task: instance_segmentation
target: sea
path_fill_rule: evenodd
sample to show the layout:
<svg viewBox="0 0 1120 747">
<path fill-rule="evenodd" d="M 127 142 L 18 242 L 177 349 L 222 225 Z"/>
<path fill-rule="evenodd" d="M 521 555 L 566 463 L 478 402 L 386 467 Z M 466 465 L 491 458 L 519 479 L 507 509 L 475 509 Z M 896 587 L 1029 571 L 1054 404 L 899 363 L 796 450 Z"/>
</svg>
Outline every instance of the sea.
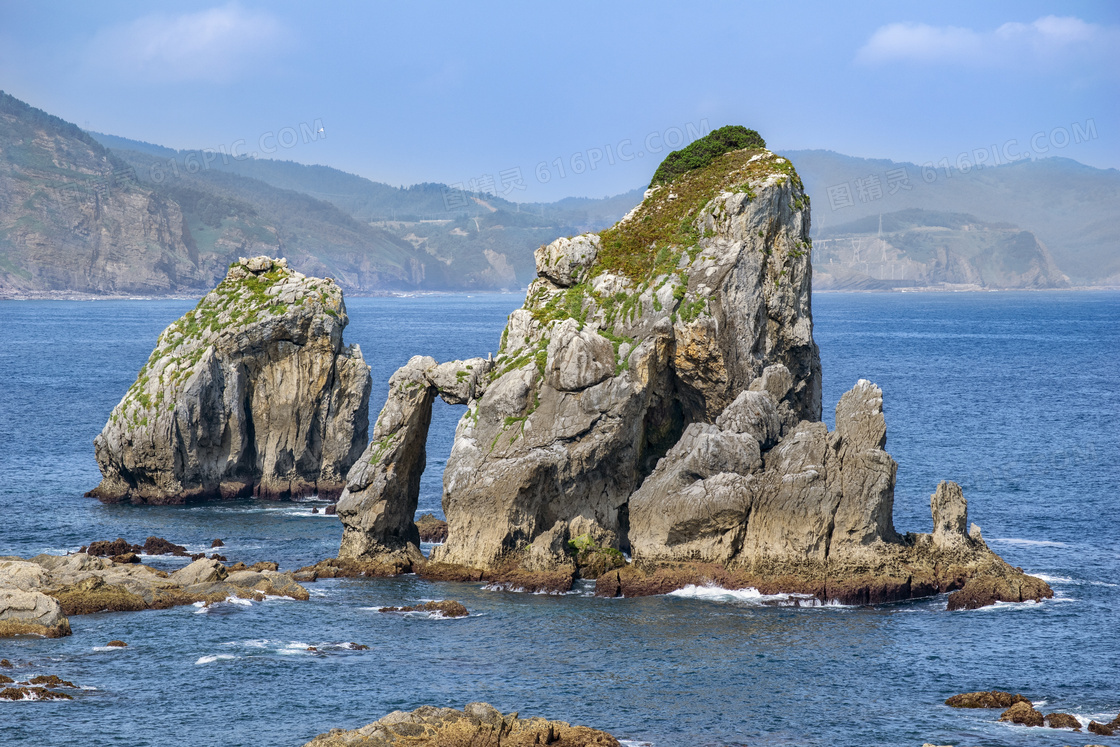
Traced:
<svg viewBox="0 0 1120 747">
<path fill-rule="evenodd" d="M 669 595 L 634 599 L 597 599 L 586 582 L 564 595 L 529 594 L 415 578 L 323 580 L 309 585 L 311 601 L 277 600 L 71 617 L 72 637 L 0 639 L 0 657 L 15 662 L 14 678 L 51 673 L 82 686 L 71 702 L 0 701 L 0 745 L 295 747 L 332 728 L 354 729 L 397 710 L 485 701 L 503 710 L 606 729 L 629 747 L 727 747 L 733 745 L 1083 745 L 1108 738 L 1000 723 L 997 710 L 950 710 L 942 701 L 956 693 L 997 688 L 1027 695 L 1040 710 L 1109 722 L 1120 706 L 1120 292 L 975 292 L 971 293 L 817 294 L 814 298 L 815 336 L 821 351 L 826 422 L 841 394 L 863 377 L 883 387 L 889 451 L 899 464 L 894 517 L 898 531 L 931 531 L 929 497 L 942 478 L 959 482 L 988 544 L 1010 562 L 1050 582 L 1054 599 L 949 613 L 945 597 L 870 607 L 795 606 L 796 599 L 761 596 L 753 590 L 687 589 Z M 94 540 L 161 536 L 199 553 L 221 538 L 229 562 L 273 560 L 288 570 L 336 555 L 342 528 L 323 500 L 222 502 L 170 507 L 105 505 L 82 495 L 100 481 L 91 442 L 142 366 L 162 329 L 195 304 L 180 300 L 0 302 L 0 556 L 71 552 Z M 509 293 L 349 299 L 346 341 L 359 343 L 373 374 L 372 416 L 384 402 L 389 374 L 415 354 L 428 354 L 441 361 L 496 352 L 503 324 L 524 295 Z M 441 515 L 441 474 L 463 408 L 436 402 L 418 511 Z M 466 619 L 379 613 L 378 607 L 457 599 L 471 611 Z M 154 556 L 144 562 L 172 571 L 186 561 Z"/>
</svg>

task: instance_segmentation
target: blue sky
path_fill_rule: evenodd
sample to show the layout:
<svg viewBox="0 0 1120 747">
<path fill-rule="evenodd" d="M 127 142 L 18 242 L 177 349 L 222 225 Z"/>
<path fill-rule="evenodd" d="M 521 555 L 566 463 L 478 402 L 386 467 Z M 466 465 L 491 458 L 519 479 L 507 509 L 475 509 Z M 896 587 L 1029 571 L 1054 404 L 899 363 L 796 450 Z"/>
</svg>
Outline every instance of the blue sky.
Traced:
<svg viewBox="0 0 1120 747">
<path fill-rule="evenodd" d="M 1120 4 L 1112 2 L 1051 2 L 823 3 L 533 3 L 139 2 L 61 3 L 0 0 L 0 89 L 89 129 L 181 148 L 222 148 L 332 166 L 395 185 L 431 181 L 494 186 L 520 201 L 614 194 L 645 184 L 669 147 L 704 129 L 738 123 L 757 129 L 774 149 L 823 148 L 860 156 L 936 162 L 1015 141 L 1021 154 L 1034 135 L 1078 126 L 1091 136 L 1048 151 L 1102 168 L 1120 168 Z"/>
</svg>

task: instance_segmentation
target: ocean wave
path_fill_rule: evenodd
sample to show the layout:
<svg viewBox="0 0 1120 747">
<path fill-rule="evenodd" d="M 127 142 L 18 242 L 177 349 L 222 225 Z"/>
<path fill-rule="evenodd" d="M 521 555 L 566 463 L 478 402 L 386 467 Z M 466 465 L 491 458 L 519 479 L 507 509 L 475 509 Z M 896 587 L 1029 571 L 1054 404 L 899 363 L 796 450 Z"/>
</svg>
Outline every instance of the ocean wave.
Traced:
<svg viewBox="0 0 1120 747">
<path fill-rule="evenodd" d="M 445 616 L 441 611 L 429 611 L 417 610 L 415 611 L 395 611 L 389 614 L 416 619 L 441 620 L 462 620 L 471 617 L 476 617 L 483 616 L 483 613 L 470 613 L 466 616 L 454 617 Z M 359 610 L 379 612 L 386 606 L 392 605 L 383 605 L 381 606 L 360 607 Z"/>
<path fill-rule="evenodd" d="M 561 596 L 570 595 L 575 596 L 584 594 L 583 590 L 572 589 L 565 591 L 560 591 L 540 590 L 529 592 L 526 588 L 517 586 L 504 582 L 495 582 L 486 584 L 481 588 L 485 591 L 498 592 L 523 593 L 531 593 L 536 595 L 557 596 Z"/>
<path fill-rule="evenodd" d="M 252 639 L 243 641 L 227 641 L 221 646 L 246 649 L 250 651 L 260 653 L 249 653 L 250 656 L 269 655 L 291 656 L 298 655 L 329 654 L 333 652 L 356 651 L 363 650 L 360 644 L 349 642 L 330 642 L 310 643 L 303 641 L 289 641 L 269 639 Z"/>
<path fill-rule="evenodd" d="M 618 739 L 619 743 L 624 747 L 654 747 L 653 743 L 645 741 Z"/>
<path fill-rule="evenodd" d="M 1109 587 L 1114 588 L 1120 586 L 1120 584 L 1093 580 L 1076 579 L 1059 576 L 1052 576 L 1048 574 L 1033 572 L 1028 572 L 1028 574 L 1040 579 L 1051 585 L 1058 584 L 1085 585 Z"/>
<path fill-rule="evenodd" d="M 813 595 L 792 593 L 783 593 L 767 595 L 752 587 L 732 590 L 713 585 L 689 585 L 671 592 L 665 596 L 755 606 L 843 607 L 848 606 L 833 602 L 822 602 Z"/>
<path fill-rule="evenodd" d="M 40 694 L 30 689 L 27 694 L 20 698 L 14 698 L 10 700 L 6 698 L 2 702 L 22 702 L 37 701 L 43 699 L 61 703 L 68 702 L 66 699 L 61 698 L 57 699 L 51 698 L 41 698 Z"/>
<path fill-rule="evenodd" d="M 233 605 L 239 607 L 249 607 L 253 606 L 253 600 L 241 598 L 234 596 L 228 596 L 223 600 L 213 602 L 199 601 L 192 604 L 195 608 L 195 614 L 206 614 L 223 605 Z M 279 597 L 265 597 L 266 599 Z"/>
<path fill-rule="evenodd" d="M 196 660 L 195 665 L 202 665 L 225 660 L 234 660 L 242 658 L 236 655 L 224 654 L 215 654 L 213 655 L 204 655 Z"/>
<path fill-rule="evenodd" d="M 1042 602 L 1030 600 L 1019 602 L 1012 602 L 998 601 L 992 604 L 977 608 L 974 610 L 957 610 L 963 612 L 973 611 L 978 612 L 989 612 L 1019 610 L 1037 609 L 1042 607 Z M 1050 601 L 1073 601 L 1071 600 L 1047 600 Z"/>
<path fill-rule="evenodd" d="M 1067 543 L 1045 540 L 1037 540 L 1017 538 L 993 538 L 986 541 L 1021 546 L 1054 547 L 1061 548 L 1068 547 Z"/>
</svg>

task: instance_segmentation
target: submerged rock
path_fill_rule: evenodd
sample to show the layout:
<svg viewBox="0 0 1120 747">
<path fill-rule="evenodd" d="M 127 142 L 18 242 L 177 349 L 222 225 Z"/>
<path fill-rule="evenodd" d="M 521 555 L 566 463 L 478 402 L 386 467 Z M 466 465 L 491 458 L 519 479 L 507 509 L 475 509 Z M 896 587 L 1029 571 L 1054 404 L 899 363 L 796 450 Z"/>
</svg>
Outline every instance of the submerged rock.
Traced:
<svg viewBox="0 0 1120 747">
<path fill-rule="evenodd" d="M 1058 728 L 1071 729 L 1075 731 L 1081 731 L 1081 725 L 1077 718 L 1070 714 L 1064 713 L 1052 713 L 1045 716 L 1046 725 L 1051 728 Z"/>
<path fill-rule="evenodd" d="M 1028 702 L 1017 702 L 1009 708 L 1001 715 L 999 720 L 1027 726 L 1040 727 L 1044 725 L 1044 716 L 1038 711 Z"/>
<path fill-rule="evenodd" d="M 347 473 L 366 443 L 370 373 L 357 346 L 344 347 L 341 334 L 348 321 L 340 289 L 328 279 L 309 278 L 288 268 L 285 260 L 256 257 L 233 264 L 223 282 L 191 311 L 162 332 L 153 353 L 95 441 L 95 454 L 104 479 L 90 494 L 105 502 L 160 503 L 254 495 L 269 498 L 295 497 L 315 493 L 329 497 L 341 493 Z"/>
<path fill-rule="evenodd" d="M 0 690 L 0 700 L 9 700 L 13 701 L 26 700 L 41 700 L 45 701 L 54 700 L 73 700 L 72 696 L 66 693 L 56 692 L 43 687 L 10 687 Z"/>
<path fill-rule="evenodd" d="M 1030 700 L 1024 696 L 1001 691 L 994 690 L 965 693 L 949 697 L 944 704 L 956 708 L 1008 708 L 1017 703 L 1025 703 L 1030 704 Z"/>
<path fill-rule="evenodd" d="M 462 710 L 424 706 L 410 712 L 396 711 L 371 724 L 349 731 L 338 729 L 317 736 L 304 747 L 435 747 L 449 747 L 453 745 L 484 745 L 494 747 L 528 747 L 532 745 L 550 745 L 554 747 L 619 747 L 619 742 L 606 732 L 558 721 L 551 721 L 541 718 L 519 718 L 517 713 L 504 715 L 487 703 L 469 703 Z"/>
<path fill-rule="evenodd" d="M 839 400 L 833 432 L 822 423 L 820 361 L 812 330 L 808 197 L 791 163 L 760 146 L 728 151 L 738 140 L 714 133 L 702 160 L 684 159 L 617 225 L 597 235 L 558 240 L 536 252 L 537 272 L 523 307 L 510 314 L 496 359 L 444 362 L 418 355 L 395 373 L 370 445 L 351 471 L 337 511 L 345 527 L 339 557 L 386 565 L 434 578 L 482 581 L 525 590 L 566 590 L 577 576 L 596 577 L 598 594 L 653 594 L 704 582 L 806 594 L 853 604 L 880 603 L 953 591 L 977 581 L 957 605 L 1052 596 L 1049 586 L 1008 565 L 986 547 L 978 531 L 966 533 L 967 505 L 958 486 L 945 481 L 931 499 L 933 533 L 900 535 L 892 525 L 896 464 L 887 452 L 882 390 L 864 379 Z M 466 406 L 444 474 L 443 508 L 449 532 L 426 566 L 419 552 L 414 517 L 432 404 L 436 395 Z"/>
<path fill-rule="evenodd" d="M 1109 724 L 1104 724 L 1091 720 L 1088 726 L 1088 731 L 1094 734 L 1102 736 L 1115 736 L 1117 728 L 1120 727 L 1115 721 Z"/>
<path fill-rule="evenodd" d="M 389 613 L 424 612 L 434 613 L 447 618 L 467 617 L 469 613 L 467 609 L 459 602 L 452 600 L 441 600 L 437 601 L 431 601 L 416 605 L 397 607 L 387 607 L 379 608 L 378 612 Z"/>
</svg>

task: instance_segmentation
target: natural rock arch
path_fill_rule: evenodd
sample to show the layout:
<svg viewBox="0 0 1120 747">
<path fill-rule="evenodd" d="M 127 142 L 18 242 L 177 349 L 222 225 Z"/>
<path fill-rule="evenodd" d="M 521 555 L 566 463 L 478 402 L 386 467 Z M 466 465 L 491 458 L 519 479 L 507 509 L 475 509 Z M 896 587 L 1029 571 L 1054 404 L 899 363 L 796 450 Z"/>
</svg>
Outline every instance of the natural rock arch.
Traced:
<svg viewBox="0 0 1120 747">
<path fill-rule="evenodd" d="M 437 395 L 449 404 L 467 404 L 474 401 L 484 384 L 493 364 L 489 359 L 477 358 L 440 364 L 429 356 L 415 356 L 390 377 L 387 400 L 375 423 L 371 442 L 348 474 L 347 487 L 337 505 L 337 512 L 345 527 L 338 557 L 359 560 L 374 560 L 404 569 L 423 561 L 419 533 L 414 522 L 420 490 L 420 480 L 426 464 L 426 447 L 434 400 Z"/>
<path fill-rule="evenodd" d="M 557 240 L 535 252 L 537 274 L 522 308 L 511 313 L 495 360 L 438 363 L 417 357 L 395 373 L 370 446 L 351 472 L 338 511 L 345 525 L 340 557 L 363 561 L 383 574 L 415 567 L 428 578 L 487 580 L 525 589 L 566 590 L 575 576 L 594 577 L 600 595 L 664 593 L 691 583 L 760 588 L 766 593 L 790 592 L 853 603 L 878 603 L 962 589 L 950 606 L 1051 596 L 1048 585 L 1013 568 L 988 549 L 977 530 L 964 534 L 967 506 L 958 487 L 944 482 L 930 502 L 937 528 L 933 534 L 899 534 L 892 525 L 896 464 L 887 452 L 881 389 L 862 380 L 840 400 L 833 432 L 821 420 L 821 370 L 813 335 L 808 198 L 790 162 L 763 149 L 734 150 L 647 192 L 644 202 L 607 232 Z M 412 523 L 434 395 L 467 403 L 444 474 L 443 506 L 449 535 L 424 564 Z M 631 548 L 633 563 L 623 564 L 619 548 Z"/>
</svg>

